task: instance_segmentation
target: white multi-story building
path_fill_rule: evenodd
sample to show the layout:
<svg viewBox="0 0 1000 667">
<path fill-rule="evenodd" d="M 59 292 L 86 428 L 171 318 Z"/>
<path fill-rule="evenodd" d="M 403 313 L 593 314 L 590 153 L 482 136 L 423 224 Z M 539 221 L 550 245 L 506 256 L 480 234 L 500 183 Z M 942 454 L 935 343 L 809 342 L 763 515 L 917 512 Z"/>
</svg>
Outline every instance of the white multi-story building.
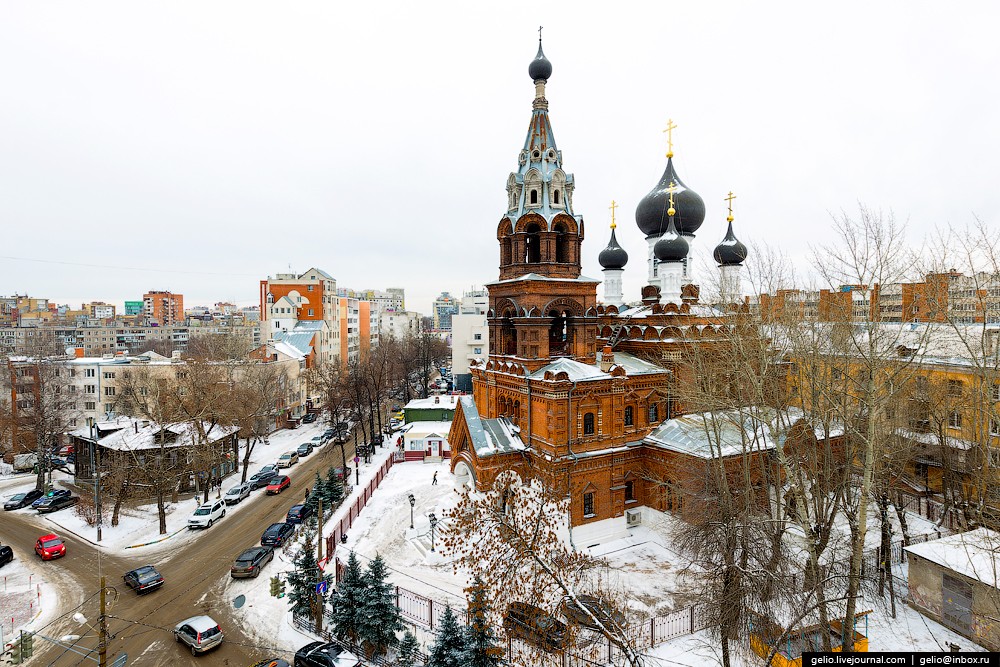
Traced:
<svg viewBox="0 0 1000 667">
<path fill-rule="evenodd" d="M 380 316 L 378 326 L 381 339 L 386 340 L 394 339 L 401 340 L 412 334 L 415 335 L 420 333 L 421 314 L 410 311 L 401 311 L 387 310 Z"/>
<path fill-rule="evenodd" d="M 487 324 L 487 313 L 489 306 L 488 292 L 484 289 L 464 293 L 456 313 L 451 316 L 452 346 L 452 373 L 455 391 L 472 391 L 470 367 L 471 360 L 479 358 L 485 359 L 489 353 L 489 334 Z"/>
</svg>

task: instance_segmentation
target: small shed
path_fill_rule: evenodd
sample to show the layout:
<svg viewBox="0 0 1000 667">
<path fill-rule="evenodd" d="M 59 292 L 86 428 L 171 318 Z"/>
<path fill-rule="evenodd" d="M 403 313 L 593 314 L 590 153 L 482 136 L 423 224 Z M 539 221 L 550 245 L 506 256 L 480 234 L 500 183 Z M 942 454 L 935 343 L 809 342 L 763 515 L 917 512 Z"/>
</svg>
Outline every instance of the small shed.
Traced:
<svg viewBox="0 0 1000 667">
<path fill-rule="evenodd" d="M 771 620 L 758 617 L 752 622 L 750 644 L 755 654 L 765 659 L 777 642 L 777 647 L 771 665 L 778 667 L 801 667 L 803 653 L 823 651 L 823 641 L 824 627 L 819 624 L 793 628 L 787 632 L 778 624 Z M 872 610 L 855 613 L 853 633 L 853 651 L 858 652 L 868 652 L 868 626 L 867 619 Z M 844 636 L 843 617 L 830 619 L 826 626 L 825 631 L 830 637 L 833 652 L 840 652 Z"/>
<path fill-rule="evenodd" d="M 458 398 L 454 395 L 448 396 L 437 395 L 422 399 L 415 399 L 406 404 L 403 409 L 405 423 L 422 422 L 449 422 L 453 420 Z"/>
<path fill-rule="evenodd" d="M 451 425 L 450 421 L 420 421 L 407 424 L 403 431 L 403 447 L 405 460 L 415 460 L 438 461 L 450 457 L 450 448 L 447 438 Z"/>
<path fill-rule="evenodd" d="M 1000 591 L 998 587 L 998 569 L 1000 565 L 1000 533 L 984 528 L 974 530 L 919 544 L 906 547 L 908 566 L 908 583 L 911 605 L 923 613 L 962 635 L 993 651 L 1000 651 Z"/>
</svg>

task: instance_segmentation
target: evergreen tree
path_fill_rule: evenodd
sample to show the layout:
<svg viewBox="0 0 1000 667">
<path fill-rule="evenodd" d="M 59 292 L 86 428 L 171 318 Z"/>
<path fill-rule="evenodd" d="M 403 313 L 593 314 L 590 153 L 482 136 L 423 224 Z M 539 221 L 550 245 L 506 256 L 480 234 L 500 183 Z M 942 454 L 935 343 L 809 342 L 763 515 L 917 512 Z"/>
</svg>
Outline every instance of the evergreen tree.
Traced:
<svg viewBox="0 0 1000 667">
<path fill-rule="evenodd" d="M 431 648 L 429 658 L 426 667 L 464 667 L 466 657 L 465 632 L 448 604 L 441 618 L 437 633 L 437 638 Z"/>
<path fill-rule="evenodd" d="M 364 576 L 364 588 L 358 630 L 359 638 L 363 644 L 370 648 L 372 655 L 384 654 L 387 648 L 398 644 L 396 633 L 404 629 L 396 602 L 394 587 L 386 581 L 387 569 L 384 559 L 378 554 L 370 563 Z"/>
<path fill-rule="evenodd" d="M 467 667 L 497 667 L 501 664 L 503 652 L 498 643 L 497 635 L 489 624 L 489 616 L 490 608 L 487 591 L 481 578 L 477 574 L 469 590 L 469 603 L 468 612 L 470 620 L 470 624 L 466 629 L 465 643 L 466 655 L 464 663 Z"/>
<path fill-rule="evenodd" d="M 288 599 L 292 606 L 293 613 L 300 616 L 315 616 L 314 605 L 318 602 L 325 603 L 326 594 L 319 599 L 316 592 L 316 585 L 321 581 L 326 581 L 329 587 L 331 583 L 331 576 L 321 572 L 318 566 L 316 556 L 315 535 L 314 531 L 307 531 L 303 538 L 302 548 L 295 557 L 293 570 L 286 574 L 289 588 L 287 595 Z"/>
<path fill-rule="evenodd" d="M 417 667 L 419 660 L 419 652 L 420 646 L 415 636 L 407 630 L 402 640 L 399 645 L 395 662 L 396 667 Z"/>
<path fill-rule="evenodd" d="M 328 507 L 325 493 L 324 485 L 318 471 L 315 473 L 315 480 L 312 488 L 305 503 L 308 508 L 311 509 L 314 515 L 317 511 L 319 499 L 322 499 L 324 507 Z"/>
<path fill-rule="evenodd" d="M 330 467 L 327 473 L 325 487 L 331 508 L 340 503 L 343 499 L 344 494 L 343 481 L 337 475 L 336 468 Z"/>
<path fill-rule="evenodd" d="M 333 632 L 339 639 L 355 643 L 358 639 L 358 631 L 364 585 L 363 575 L 355 553 L 351 551 L 349 556 L 347 565 L 342 579 L 332 600 L 333 609 L 332 614 Z"/>
</svg>

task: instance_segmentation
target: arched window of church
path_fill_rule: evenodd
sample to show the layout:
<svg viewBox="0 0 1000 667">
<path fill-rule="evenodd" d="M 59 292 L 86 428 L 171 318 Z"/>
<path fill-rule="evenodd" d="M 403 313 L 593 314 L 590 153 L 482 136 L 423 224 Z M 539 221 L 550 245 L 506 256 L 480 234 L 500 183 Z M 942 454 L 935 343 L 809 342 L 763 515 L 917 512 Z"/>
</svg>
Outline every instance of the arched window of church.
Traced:
<svg viewBox="0 0 1000 667">
<path fill-rule="evenodd" d="M 549 347 L 550 355 L 558 355 L 565 354 L 569 346 L 569 321 L 570 313 L 567 311 L 561 311 L 553 310 L 548 313 L 551 320 L 549 332 Z"/>
<path fill-rule="evenodd" d="M 595 419 L 593 413 L 587 412 L 589 413 L 585 413 L 583 421 L 583 429 L 585 435 L 593 435 L 595 431 Z"/>
<path fill-rule="evenodd" d="M 658 405 L 655 403 L 651 403 L 648 408 L 648 422 L 652 424 L 657 422 L 659 418 L 658 415 Z"/>
<path fill-rule="evenodd" d="M 526 248 L 526 263 L 537 263 L 541 261 L 540 252 L 540 228 L 537 224 L 533 223 L 527 227 Z"/>
<path fill-rule="evenodd" d="M 501 265 L 507 265 L 511 263 L 511 239 L 508 237 L 504 237 L 501 241 L 500 245 L 501 253 L 500 261 Z"/>
<path fill-rule="evenodd" d="M 568 239 L 567 230 L 564 224 L 560 223 L 557 223 L 554 228 L 556 235 L 556 261 L 562 263 L 568 261 Z"/>
<path fill-rule="evenodd" d="M 500 353 L 507 355 L 516 355 L 516 351 L 517 339 L 516 330 L 511 320 L 511 313 L 509 312 L 504 315 L 501 326 L 501 346 Z"/>
<path fill-rule="evenodd" d="M 553 193 L 553 200 L 554 204 L 559 204 L 560 202 L 560 195 L 559 190 L 554 190 Z"/>
<path fill-rule="evenodd" d="M 625 426 L 634 426 L 633 406 L 626 406 L 624 409 L 624 422 Z"/>
<path fill-rule="evenodd" d="M 537 204 L 538 202 L 538 191 L 534 189 L 533 188 L 530 192 L 530 204 Z"/>
</svg>

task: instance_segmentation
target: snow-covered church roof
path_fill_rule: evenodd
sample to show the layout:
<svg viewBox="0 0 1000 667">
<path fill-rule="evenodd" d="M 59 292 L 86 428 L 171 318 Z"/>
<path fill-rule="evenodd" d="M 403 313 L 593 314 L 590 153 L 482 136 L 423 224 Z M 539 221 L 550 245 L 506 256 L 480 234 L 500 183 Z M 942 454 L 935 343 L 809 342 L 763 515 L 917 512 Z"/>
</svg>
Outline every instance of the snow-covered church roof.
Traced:
<svg viewBox="0 0 1000 667">
<path fill-rule="evenodd" d="M 483 457 L 498 454 L 527 450 L 519 435 L 520 429 L 505 419 L 481 419 L 472 396 L 461 396 L 460 401 L 462 408 L 462 414 L 469 432 L 472 446 L 478 457 Z"/>
</svg>

